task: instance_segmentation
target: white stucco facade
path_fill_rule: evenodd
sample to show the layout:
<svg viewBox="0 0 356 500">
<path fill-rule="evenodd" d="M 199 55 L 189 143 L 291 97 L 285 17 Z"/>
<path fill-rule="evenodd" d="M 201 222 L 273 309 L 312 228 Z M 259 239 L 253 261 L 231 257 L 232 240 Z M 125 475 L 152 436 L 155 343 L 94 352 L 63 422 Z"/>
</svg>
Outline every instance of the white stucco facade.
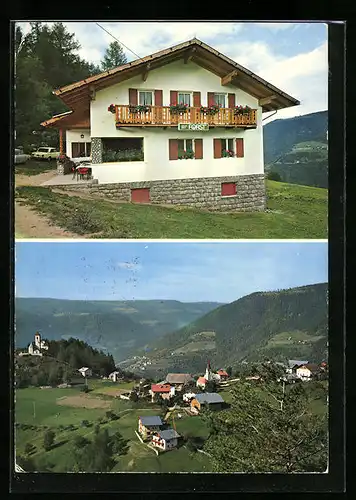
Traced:
<svg viewBox="0 0 356 500">
<path fill-rule="evenodd" d="M 66 143 L 66 155 L 71 158 L 72 156 L 72 143 L 90 143 L 91 141 L 91 136 L 90 129 L 72 129 L 66 131 L 65 141 Z M 80 137 L 83 135 L 85 137 Z"/>
<path fill-rule="evenodd" d="M 93 176 L 100 184 L 111 183 L 176 179 L 263 174 L 264 170 L 263 159 L 262 109 L 258 104 L 258 100 L 234 86 L 221 86 L 221 78 L 191 62 L 185 65 L 183 61 L 178 61 L 149 72 L 146 82 L 139 76 L 97 92 L 95 98 L 91 103 L 90 120 L 90 137 L 101 138 L 143 138 L 144 160 L 135 162 L 100 163 L 91 165 Z M 170 91 L 201 92 L 201 105 L 207 105 L 207 92 L 222 93 L 235 93 L 235 104 L 247 105 L 257 110 L 257 129 L 251 129 L 215 127 L 203 132 L 179 131 L 175 128 L 151 127 L 121 127 L 117 129 L 115 125 L 115 115 L 111 114 L 107 109 L 110 104 L 125 105 L 129 104 L 129 88 L 149 91 L 162 90 L 163 106 L 170 106 Z M 169 160 L 169 139 L 203 139 L 203 159 L 181 160 Z M 244 138 L 244 158 L 214 158 L 213 138 Z M 89 138 L 89 131 L 69 130 L 66 137 L 68 157 L 71 151 L 71 142 L 87 142 Z M 79 138 L 84 133 L 84 139 Z"/>
</svg>

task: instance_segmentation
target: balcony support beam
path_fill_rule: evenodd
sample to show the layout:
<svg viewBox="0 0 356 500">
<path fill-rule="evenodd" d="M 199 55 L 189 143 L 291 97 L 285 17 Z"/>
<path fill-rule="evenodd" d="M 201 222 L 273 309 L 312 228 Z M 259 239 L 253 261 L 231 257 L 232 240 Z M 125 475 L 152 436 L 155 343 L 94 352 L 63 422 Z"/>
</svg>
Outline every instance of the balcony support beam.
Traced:
<svg viewBox="0 0 356 500">
<path fill-rule="evenodd" d="M 89 92 L 90 100 L 94 101 L 96 97 L 95 87 L 93 86 L 89 86 Z"/>
<path fill-rule="evenodd" d="M 184 64 L 188 64 L 188 62 L 190 62 L 196 51 L 196 47 L 192 47 L 191 49 L 185 52 L 184 59 Z"/>
<path fill-rule="evenodd" d="M 272 96 L 267 96 L 269 97 L 259 99 L 259 106 L 263 106 L 271 103 L 271 102 L 277 98 L 277 96 L 275 95 L 270 95 Z"/>
<path fill-rule="evenodd" d="M 142 75 L 142 79 L 145 83 L 146 81 L 148 76 L 149 70 L 150 72 L 151 64 L 149 63 L 147 63 L 144 73 Z"/>
<path fill-rule="evenodd" d="M 238 72 L 236 71 L 237 70 L 233 71 L 221 78 L 221 85 L 224 86 L 230 83 L 231 83 L 232 80 L 238 76 Z"/>
</svg>

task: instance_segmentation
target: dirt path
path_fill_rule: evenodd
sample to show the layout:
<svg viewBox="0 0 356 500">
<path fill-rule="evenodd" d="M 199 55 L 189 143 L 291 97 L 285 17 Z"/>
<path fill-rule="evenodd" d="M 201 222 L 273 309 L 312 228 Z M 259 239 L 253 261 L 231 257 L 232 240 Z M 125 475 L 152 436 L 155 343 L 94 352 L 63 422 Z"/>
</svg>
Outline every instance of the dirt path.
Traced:
<svg viewBox="0 0 356 500">
<path fill-rule="evenodd" d="M 15 235 L 20 238 L 85 238 L 85 236 L 79 236 L 78 234 L 67 231 L 57 226 L 52 225 L 46 217 L 39 214 L 27 206 L 15 201 Z M 38 175 L 30 176 L 19 174 L 15 175 L 15 187 L 26 186 L 38 186 L 47 180 L 51 179 L 56 175 L 56 171 L 48 171 Z"/>
<path fill-rule="evenodd" d="M 30 208 L 15 201 L 15 234 L 22 238 L 84 238 L 84 236 L 80 236 L 76 233 L 72 233 L 61 228 L 50 224 L 49 220 L 43 216 L 38 214 Z"/>
</svg>

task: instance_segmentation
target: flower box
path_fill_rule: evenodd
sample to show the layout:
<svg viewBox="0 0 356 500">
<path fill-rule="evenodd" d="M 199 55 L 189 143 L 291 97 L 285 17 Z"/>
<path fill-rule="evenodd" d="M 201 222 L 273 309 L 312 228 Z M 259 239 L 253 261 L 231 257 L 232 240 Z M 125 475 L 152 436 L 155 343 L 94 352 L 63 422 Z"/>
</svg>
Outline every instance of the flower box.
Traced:
<svg viewBox="0 0 356 500">
<path fill-rule="evenodd" d="M 182 114 L 187 112 L 188 108 L 188 104 L 185 104 L 181 103 L 179 104 L 170 106 L 170 110 L 171 114 Z"/>
<path fill-rule="evenodd" d="M 136 114 L 137 113 L 145 113 L 150 111 L 151 109 L 152 108 L 148 105 L 130 105 L 129 109 L 130 113 Z"/>
<path fill-rule="evenodd" d="M 200 111 L 202 113 L 206 115 L 210 115 L 212 116 L 218 113 L 220 109 L 220 107 L 216 105 L 212 105 L 210 106 L 201 106 Z"/>
<path fill-rule="evenodd" d="M 235 106 L 234 111 L 234 115 L 247 115 L 251 112 L 251 108 L 250 107 L 246 105 L 247 106 L 237 105 L 239 106 Z"/>
<path fill-rule="evenodd" d="M 194 159 L 194 152 L 191 150 L 185 150 L 182 152 L 178 153 L 178 159 Z"/>
</svg>

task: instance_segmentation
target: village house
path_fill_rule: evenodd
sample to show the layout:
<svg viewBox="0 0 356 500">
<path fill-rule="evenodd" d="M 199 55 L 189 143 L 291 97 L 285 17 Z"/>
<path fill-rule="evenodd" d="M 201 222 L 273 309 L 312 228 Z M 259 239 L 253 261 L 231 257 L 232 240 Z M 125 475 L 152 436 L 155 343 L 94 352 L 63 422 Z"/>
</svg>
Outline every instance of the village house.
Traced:
<svg viewBox="0 0 356 500">
<path fill-rule="evenodd" d="M 161 428 L 164 424 L 159 416 L 140 416 L 138 422 L 138 432 L 145 438 L 161 430 Z"/>
<path fill-rule="evenodd" d="M 309 363 L 309 361 L 305 360 L 288 360 L 288 366 L 286 370 L 287 373 L 295 373 L 298 367 Z"/>
<path fill-rule="evenodd" d="M 168 451 L 173 449 L 177 447 L 178 443 L 178 438 L 181 436 L 173 429 L 167 429 L 158 432 L 152 436 L 152 445 L 164 451 Z"/>
<path fill-rule="evenodd" d="M 78 369 L 78 373 L 79 371 L 83 377 L 91 377 L 92 375 L 92 370 L 90 368 L 86 367 L 81 367 L 83 368 Z"/>
<path fill-rule="evenodd" d="M 122 373 L 118 371 L 113 371 L 115 372 L 110 373 L 108 377 L 108 379 L 114 381 L 112 382 L 117 382 L 118 380 L 122 378 Z"/>
<path fill-rule="evenodd" d="M 202 376 L 197 379 L 196 385 L 198 388 L 205 389 L 206 385 L 208 384 L 208 380 L 204 377 Z"/>
<path fill-rule="evenodd" d="M 155 398 L 160 397 L 163 399 L 165 399 L 169 400 L 171 397 L 175 395 L 175 387 L 170 385 L 171 384 L 152 384 L 148 394 L 150 394 L 152 398 L 152 402 L 154 402 Z"/>
<path fill-rule="evenodd" d="M 319 372 L 320 368 L 317 364 L 309 363 L 304 365 L 302 365 L 297 368 L 296 369 L 296 375 L 301 379 L 305 381 L 309 381 L 315 374 Z"/>
<path fill-rule="evenodd" d="M 196 393 L 190 392 L 183 394 L 182 398 L 185 403 L 190 403 L 190 402 L 196 395 Z"/>
<path fill-rule="evenodd" d="M 266 206 L 262 114 L 298 105 L 299 101 L 200 40 L 193 39 L 63 87 L 52 92 L 70 109 L 41 123 L 45 128 L 57 128 L 59 132 L 60 154 L 75 160 L 79 158 L 91 159 L 91 180 L 85 185 L 66 186 L 66 189 L 87 189 L 104 195 L 109 188 L 117 200 L 138 203 L 179 204 L 207 208 L 211 210 L 264 210 Z M 63 165 L 58 163 L 58 172 L 63 173 Z"/>
<path fill-rule="evenodd" d="M 191 405 L 191 410 L 200 411 L 204 406 L 209 408 L 211 410 L 218 410 L 222 408 L 224 401 L 220 394 L 216 393 L 203 393 L 201 394 L 197 394 L 193 400 L 192 398 Z"/>
<path fill-rule="evenodd" d="M 218 375 L 221 381 L 224 381 L 228 379 L 229 377 L 228 373 L 225 370 L 221 369 L 217 371 L 217 375 Z"/>
<path fill-rule="evenodd" d="M 176 391 L 181 391 L 185 385 L 192 381 L 192 377 L 191 374 L 181 373 L 168 373 L 164 382 L 164 383 L 169 384 L 172 386 L 174 386 Z"/>
</svg>

